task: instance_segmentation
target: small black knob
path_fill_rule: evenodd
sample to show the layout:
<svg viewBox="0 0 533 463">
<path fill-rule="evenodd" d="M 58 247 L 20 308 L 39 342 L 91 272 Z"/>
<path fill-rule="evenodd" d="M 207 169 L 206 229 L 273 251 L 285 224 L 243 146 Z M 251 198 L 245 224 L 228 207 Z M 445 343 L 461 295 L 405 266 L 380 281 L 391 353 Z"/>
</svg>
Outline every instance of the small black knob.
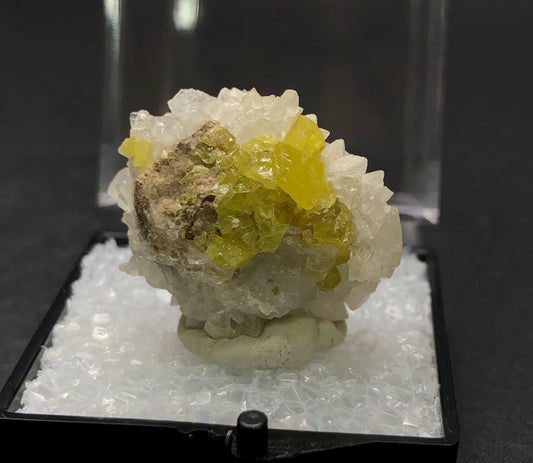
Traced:
<svg viewBox="0 0 533 463">
<path fill-rule="evenodd" d="M 236 432 L 236 443 L 237 449 L 240 454 L 252 457 L 258 457 L 265 454 L 268 446 L 268 421 L 267 417 L 263 412 L 255 410 L 250 410 L 241 413 L 238 418 Z"/>
</svg>

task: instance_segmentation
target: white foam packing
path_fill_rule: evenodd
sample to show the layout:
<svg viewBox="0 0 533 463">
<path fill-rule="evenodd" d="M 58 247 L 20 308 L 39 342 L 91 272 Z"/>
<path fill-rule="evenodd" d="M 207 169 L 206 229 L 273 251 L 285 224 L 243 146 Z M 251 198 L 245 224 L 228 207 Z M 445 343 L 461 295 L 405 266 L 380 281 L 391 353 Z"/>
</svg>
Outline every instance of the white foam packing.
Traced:
<svg viewBox="0 0 533 463">
<path fill-rule="evenodd" d="M 430 288 L 426 273 L 426 265 L 407 249 L 392 278 L 383 280 L 376 290 L 358 310 L 349 314 L 347 339 L 340 346 L 316 355 L 312 362 L 296 370 L 257 371 L 238 373 L 216 365 L 204 363 L 181 344 L 176 334 L 180 309 L 169 304 L 170 296 L 166 291 L 152 288 L 142 277 L 133 277 L 121 271 L 118 265 L 130 259 L 130 250 L 111 241 L 93 247 L 83 260 L 81 277 L 75 282 L 63 315 L 52 330 L 50 346 L 44 350 L 36 378 L 26 381 L 19 411 L 25 413 L 171 420 L 234 425 L 239 413 L 247 409 L 259 409 L 267 414 L 271 428 L 411 436 L 439 437 L 443 435 L 431 313 Z"/>
</svg>

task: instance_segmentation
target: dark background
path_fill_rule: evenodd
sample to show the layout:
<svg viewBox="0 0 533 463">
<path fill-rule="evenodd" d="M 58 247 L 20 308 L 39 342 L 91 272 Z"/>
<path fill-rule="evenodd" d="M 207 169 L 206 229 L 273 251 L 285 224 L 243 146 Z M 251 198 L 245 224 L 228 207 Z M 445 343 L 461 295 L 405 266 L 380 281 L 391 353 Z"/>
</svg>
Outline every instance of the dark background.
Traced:
<svg viewBox="0 0 533 463">
<path fill-rule="evenodd" d="M 449 3 L 448 26 L 441 224 L 426 231 L 426 240 L 439 254 L 443 298 L 461 434 L 458 462 L 522 462 L 533 461 L 533 318 L 531 186 L 533 145 L 533 34 L 531 30 L 533 3 L 526 1 L 461 1 Z M 1 2 L 0 16 L 0 385 L 4 383 L 94 230 L 117 226 L 117 216 L 96 208 L 97 153 L 100 128 L 103 61 L 102 15 L 97 1 Z"/>
</svg>

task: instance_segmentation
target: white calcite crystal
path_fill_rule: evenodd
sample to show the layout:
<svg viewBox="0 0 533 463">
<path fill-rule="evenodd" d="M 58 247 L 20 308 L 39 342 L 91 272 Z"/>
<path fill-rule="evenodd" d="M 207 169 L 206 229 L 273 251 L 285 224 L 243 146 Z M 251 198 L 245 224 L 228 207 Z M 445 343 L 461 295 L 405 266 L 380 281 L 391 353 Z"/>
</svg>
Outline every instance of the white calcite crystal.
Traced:
<svg viewBox="0 0 533 463">
<path fill-rule="evenodd" d="M 308 361 L 312 353 L 340 343 L 344 339 L 347 308 L 356 310 L 375 289 L 383 277 L 390 277 L 400 261 L 402 248 L 401 230 L 398 211 L 386 203 L 393 194 L 383 183 L 383 171 L 367 173 L 367 159 L 347 153 L 342 140 L 325 142 L 329 132 L 318 127 L 316 115 L 303 115 L 296 91 L 288 90 L 280 96 L 260 96 L 256 90 L 246 91 L 224 88 L 216 98 L 192 89 L 182 90 L 169 101 L 170 113 L 155 117 L 144 110 L 132 113 L 130 137 L 125 140 L 118 151 L 129 158 L 128 166 L 117 174 L 108 191 L 124 211 L 132 257 L 121 269 L 131 274 L 144 276 L 149 285 L 169 291 L 182 313 L 179 334 L 185 345 L 200 355 L 220 363 L 247 365 L 246 357 L 237 361 L 236 351 L 250 352 L 248 366 L 271 367 L 293 365 Z M 295 317 L 314 321 L 297 336 L 290 335 Z M 329 342 L 317 334 L 319 325 L 330 335 Z"/>
</svg>

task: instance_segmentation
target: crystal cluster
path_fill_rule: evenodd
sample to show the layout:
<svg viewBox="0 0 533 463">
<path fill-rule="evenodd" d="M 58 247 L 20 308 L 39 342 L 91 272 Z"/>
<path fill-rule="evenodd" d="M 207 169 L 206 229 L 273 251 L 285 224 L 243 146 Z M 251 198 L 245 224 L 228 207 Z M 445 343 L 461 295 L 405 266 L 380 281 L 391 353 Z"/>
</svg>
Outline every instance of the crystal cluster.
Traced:
<svg viewBox="0 0 533 463">
<path fill-rule="evenodd" d="M 267 321 L 296 313 L 336 322 L 347 317 L 346 307 L 356 310 L 374 290 L 382 277 L 390 277 L 400 261 L 402 244 L 398 211 L 386 203 L 393 193 L 383 184 L 383 171 L 366 173 L 367 159 L 347 153 L 342 140 L 326 142 L 328 132 L 318 126 L 316 115 L 303 115 L 296 91 L 287 90 L 280 96 L 260 96 L 258 92 L 224 88 L 216 98 L 192 89 L 182 90 L 169 101 L 170 112 L 156 117 L 143 110 L 131 114 L 131 133 L 118 150 L 129 159 L 128 166 L 117 174 L 109 190 L 124 211 L 123 221 L 127 224 L 132 258 L 122 268 L 131 274 L 144 276 L 150 285 L 168 290 L 179 305 L 187 328 L 202 329 L 213 339 L 233 338 L 239 335 L 260 336 Z"/>
</svg>

